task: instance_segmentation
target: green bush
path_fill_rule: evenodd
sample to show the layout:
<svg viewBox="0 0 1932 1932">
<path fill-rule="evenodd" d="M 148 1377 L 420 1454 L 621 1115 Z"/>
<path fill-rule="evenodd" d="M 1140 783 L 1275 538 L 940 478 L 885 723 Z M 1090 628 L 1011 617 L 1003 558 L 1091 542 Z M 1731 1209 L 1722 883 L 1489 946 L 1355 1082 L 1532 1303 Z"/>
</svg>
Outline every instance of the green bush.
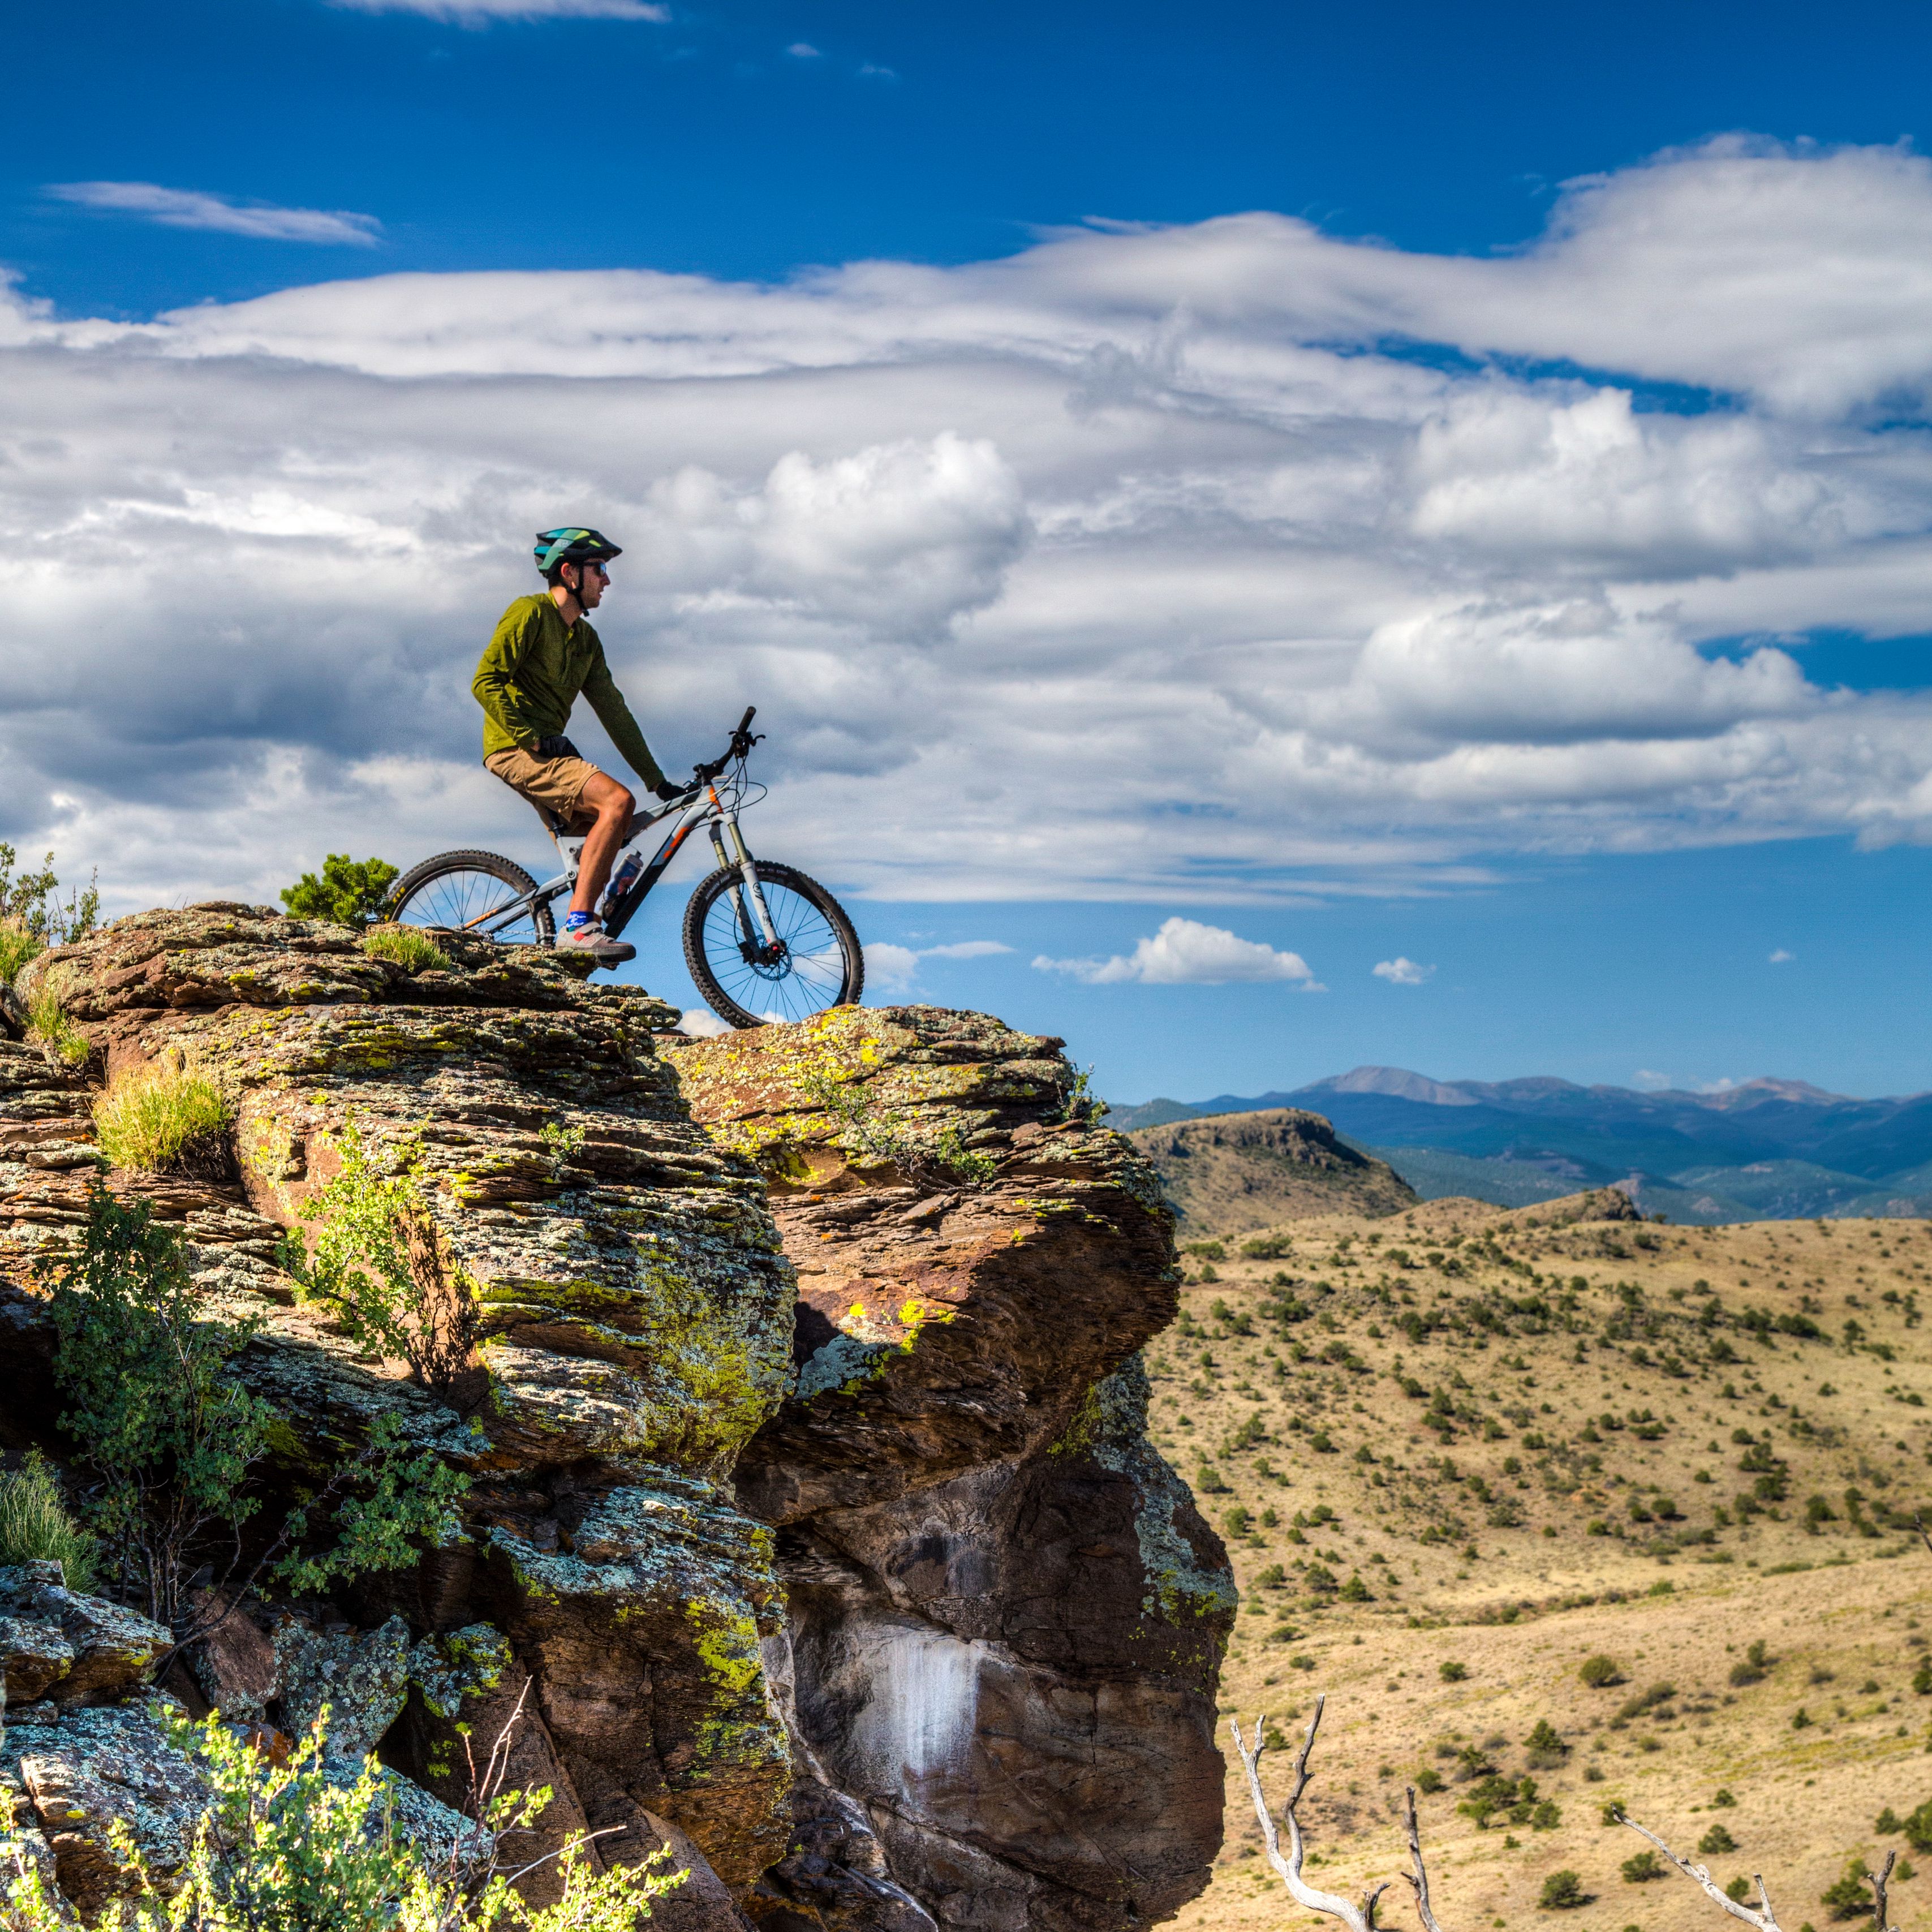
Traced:
<svg viewBox="0 0 1932 1932">
<path fill-rule="evenodd" d="M 0 1564 L 14 1565 L 40 1559 L 59 1562 L 67 1587 L 81 1594 L 92 1591 L 96 1579 L 98 1552 L 98 1541 L 78 1524 L 66 1508 L 61 1490 L 44 1456 L 38 1450 L 28 1453 L 22 1467 L 0 1479 Z"/>
<path fill-rule="evenodd" d="M 124 1208 L 95 1182 L 78 1251 L 58 1273 L 50 1304 L 59 1342 L 54 1375 L 70 1406 L 60 1419 L 100 1481 L 94 1520 L 105 1542 L 114 1582 L 152 1618 L 172 1625 L 181 1609 L 189 1552 L 213 1522 L 239 1525 L 258 1505 L 242 1492 L 249 1470 L 262 1453 L 272 1411 L 233 1381 L 226 1366 L 260 1325 L 258 1320 L 230 1326 L 205 1320 L 178 1235 L 156 1222 L 147 1204 Z"/>
<path fill-rule="evenodd" d="M 1213 1463 L 1203 1462 L 1198 1470 L 1193 1487 L 1205 1493 L 1227 1493 L 1230 1488 Z"/>
<path fill-rule="evenodd" d="M 1240 1244 L 1240 1254 L 1248 1259 L 1273 1260 L 1285 1258 L 1292 1251 L 1292 1241 L 1290 1237 L 1284 1234 L 1272 1233 L 1250 1238 Z"/>
<path fill-rule="evenodd" d="M 1737 1842 L 1722 1822 L 1713 1824 L 1699 1841 L 1697 1848 L 1700 1853 L 1708 1856 L 1734 1852 L 1738 1849 Z"/>
<path fill-rule="evenodd" d="M 468 1840 L 441 1856 L 427 1852 L 396 1828 L 389 1786 L 373 1754 L 352 1783 L 322 1768 L 326 1708 L 315 1728 L 279 1765 L 213 1714 L 199 1726 L 176 1716 L 165 1720 L 172 1742 L 197 1762 L 212 1796 L 209 1808 L 194 1824 L 178 1874 L 154 1874 L 123 1820 L 113 1826 L 114 1852 L 135 1884 L 114 1922 L 122 1932 L 632 1932 L 650 1918 L 650 1902 L 682 1882 L 686 1874 L 664 1871 L 668 1849 L 640 1867 L 592 1870 L 583 1833 L 569 1840 L 560 1864 L 565 1895 L 552 1906 L 532 1908 L 510 1888 L 503 1840 L 526 1829 L 551 1801 L 551 1790 L 478 1792 L 472 1802 L 477 1822 Z M 74 1922 L 63 1900 L 48 1897 L 38 1871 L 23 1867 L 10 1888 L 3 1918 L 8 1932 L 70 1932 Z"/>
<path fill-rule="evenodd" d="M 1185 1244 L 1182 1251 L 1194 1258 L 1208 1262 L 1220 1262 L 1228 1258 L 1225 1244 L 1216 1239 Z"/>
<path fill-rule="evenodd" d="M 226 1559 L 224 1585 L 236 1574 L 240 1528 L 260 1507 L 248 1479 L 266 1450 L 274 1411 L 237 1382 L 229 1366 L 261 1324 L 212 1319 L 190 1282 L 180 1235 L 155 1222 L 146 1203 L 125 1208 L 95 1183 L 77 1248 L 55 1274 L 49 1304 L 59 1342 L 54 1376 L 70 1405 L 60 1418 L 98 1481 L 91 1521 L 104 1541 L 109 1578 L 121 1594 L 180 1634 L 188 1577 L 204 1558 Z M 250 1578 L 268 1564 L 296 1590 L 314 1592 L 332 1579 L 416 1562 L 416 1538 L 444 1539 L 458 1527 L 454 1508 L 468 1481 L 428 1451 L 407 1455 L 394 1418 L 380 1417 L 360 1450 L 336 1464 L 263 1546 Z"/>
<path fill-rule="evenodd" d="M 1526 1742 L 1528 1762 L 1535 1768 L 1552 1768 L 1564 1762 L 1570 1749 L 1546 1718 L 1538 1720 Z"/>
<path fill-rule="evenodd" d="M 400 965 L 412 975 L 425 970 L 448 970 L 452 964 L 447 955 L 422 931 L 408 926 L 387 926 L 365 935 L 362 946 L 365 954 Z"/>
<path fill-rule="evenodd" d="M 1449 1660 L 1443 1662 L 1438 1666 L 1440 1678 L 1445 1682 L 1454 1683 L 1464 1681 L 1470 1676 L 1467 1665 L 1460 1660 Z"/>
<path fill-rule="evenodd" d="M 281 890 L 279 896 L 291 916 L 358 926 L 370 924 L 382 916 L 399 868 L 377 857 L 355 862 L 346 854 L 328 854 L 320 875 L 304 872 L 294 886 Z"/>
<path fill-rule="evenodd" d="M 1586 1659 L 1579 1670 L 1580 1679 L 1587 1686 L 1592 1688 L 1609 1688 L 1624 1681 L 1616 1661 L 1606 1654 L 1598 1654 Z"/>
<path fill-rule="evenodd" d="M 1624 1862 L 1620 1868 L 1622 1876 L 1626 1882 L 1636 1884 L 1660 1879 L 1665 1876 L 1664 1868 L 1653 1851 L 1646 1850 Z"/>
<path fill-rule="evenodd" d="M 1873 1916 L 1876 1908 L 1875 1896 L 1868 1883 L 1862 1859 L 1855 1856 L 1848 1862 L 1840 1877 L 1822 1893 L 1820 1902 L 1829 1909 L 1832 1918 L 1842 1921 Z"/>
<path fill-rule="evenodd" d="M 1726 1895 L 1735 1902 L 1742 1903 L 1750 1897 L 1752 1888 L 1750 1880 L 1741 1874 L 1734 1877 L 1724 1888 Z"/>
<path fill-rule="evenodd" d="M 437 1232 L 416 1179 L 406 1171 L 387 1172 L 376 1163 L 352 1117 L 334 1138 L 341 1169 L 304 1208 L 303 1219 L 318 1225 L 313 1246 L 307 1252 L 293 1234 L 285 1239 L 281 1258 L 303 1297 L 331 1304 L 356 1343 L 407 1361 L 418 1381 L 441 1394 L 467 1366 L 477 1332 L 474 1287 Z"/>
<path fill-rule="evenodd" d="M 1900 1826 L 1911 1849 L 1923 1856 L 1932 1854 L 1932 1799 L 1929 1799 L 1906 1816 Z"/>
<path fill-rule="evenodd" d="M 93 1108 L 97 1144 L 115 1167 L 147 1172 L 177 1172 L 225 1178 L 230 1165 L 226 1132 L 232 1116 L 232 1106 L 218 1085 L 206 1075 L 157 1066 L 122 1075 L 95 1102 Z"/>
<path fill-rule="evenodd" d="M 1546 1876 L 1542 1887 L 1538 1903 L 1544 1909 L 1564 1910 L 1580 1907 L 1590 1902 L 1592 1896 L 1584 1892 L 1579 1874 L 1574 1870 L 1564 1869 Z"/>
</svg>

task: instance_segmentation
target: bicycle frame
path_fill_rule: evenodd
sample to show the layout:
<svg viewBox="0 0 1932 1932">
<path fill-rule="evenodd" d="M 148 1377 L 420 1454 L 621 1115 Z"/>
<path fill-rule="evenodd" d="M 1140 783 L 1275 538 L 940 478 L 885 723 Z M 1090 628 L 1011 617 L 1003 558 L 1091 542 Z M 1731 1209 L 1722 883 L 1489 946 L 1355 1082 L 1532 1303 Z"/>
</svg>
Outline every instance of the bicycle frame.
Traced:
<svg viewBox="0 0 1932 1932">
<path fill-rule="evenodd" d="M 678 820 L 631 886 L 604 914 L 603 928 L 613 938 L 621 935 L 693 831 L 706 828 L 718 866 L 736 869 L 742 881 L 731 889 L 742 945 L 759 946 L 776 955 L 780 944 L 739 824 L 736 802 L 722 800 L 715 779 L 705 784 L 700 796 L 688 806 L 668 805 L 658 812 L 634 813 L 619 850 L 628 848 L 644 830 L 674 818 Z M 580 866 L 584 838 L 560 836 L 556 842 L 567 862 L 566 871 L 540 884 L 533 894 L 484 916 L 477 927 L 488 938 L 492 927 L 504 925 L 573 890 Z"/>
</svg>

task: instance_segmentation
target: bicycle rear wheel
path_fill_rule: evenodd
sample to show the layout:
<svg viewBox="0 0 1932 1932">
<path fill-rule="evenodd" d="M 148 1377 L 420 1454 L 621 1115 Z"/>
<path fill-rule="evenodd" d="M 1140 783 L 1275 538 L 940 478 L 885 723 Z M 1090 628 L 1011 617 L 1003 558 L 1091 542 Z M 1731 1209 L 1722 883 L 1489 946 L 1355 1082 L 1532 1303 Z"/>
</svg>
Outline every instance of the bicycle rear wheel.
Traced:
<svg viewBox="0 0 1932 1932">
<path fill-rule="evenodd" d="M 450 928 L 502 944 L 551 946 L 554 940 L 554 921 L 548 904 L 536 902 L 537 882 L 514 862 L 496 854 L 473 849 L 443 853 L 422 862 L 404 876 L 394 890 L 387 916 L 408 923 Z"/>
<path fill-rule="evenodd" d="M 753 862 L 778 944 L 768 945 L 736 867 L 720 868 L 699 884 L 688 904 L 682 926 L 686 962 L 700 994 L 714 1012 L 738 1028 L 795 1021 L 830 1006 L 857 1002 L 863 988 L 863 955 L 850 919 L 830 892 L 809 877 L 788 866 L 760 860 Z"/>
</svg>

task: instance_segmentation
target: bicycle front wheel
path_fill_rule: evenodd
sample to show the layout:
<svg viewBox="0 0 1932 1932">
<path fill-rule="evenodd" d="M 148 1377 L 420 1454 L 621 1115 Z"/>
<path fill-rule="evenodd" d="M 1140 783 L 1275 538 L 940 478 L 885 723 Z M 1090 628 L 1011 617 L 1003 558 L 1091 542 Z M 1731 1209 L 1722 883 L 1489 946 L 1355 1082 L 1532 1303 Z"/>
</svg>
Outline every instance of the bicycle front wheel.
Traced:
<svg viewBox="0 0 1932 1932">
<path fill-rule="evenodd" d="M 388 909 L 388 917 L 412 924 L 448 928 L 502 944 L 550 946 L 554 942 L 554 922 L 549 905 L 536 902 L 537 882 L 521 868 L 499 855 L 472 849 L 440 854 L 413 868 L 397 884 Z"/>
<path fill-rule="evenodd" d="M 738 868 L 722 867 L 699 884 L 687 907 L 682 928 L 686 964 L 702 997 L 718 1016 L 740 1028 L 799 1020 L 832 1006 L 857 1002 L 863 988 L 863 956 L 854 930 L 844 909 L 826 889 L 798 869 L 760 860 L 752 862 L 773 929 L 768 940 Z"/>
</svg>

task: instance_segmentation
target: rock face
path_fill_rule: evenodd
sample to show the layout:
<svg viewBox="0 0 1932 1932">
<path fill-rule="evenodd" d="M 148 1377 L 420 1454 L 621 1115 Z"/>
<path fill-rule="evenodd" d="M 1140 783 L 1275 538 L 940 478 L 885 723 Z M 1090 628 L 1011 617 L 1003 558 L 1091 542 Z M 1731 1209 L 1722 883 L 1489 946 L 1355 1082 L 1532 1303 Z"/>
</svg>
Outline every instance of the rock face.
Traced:
<svg viewBox="0 0 1932 1932">
<path fill-rule="evenodd" d="M 907 1008 L 833 1012 L 670 1052 L 694 1115 L 766 1172 L 782 1238 L 800 1270 L 796 1386 L 740 1462 L 740 1499 L 778 1526 L 796 1724 L 818 1780 L 861 1802 L 891 1877 L 947 1924 L 994 1928 L 1128 1925 L 1163 1918 L 1201 1888 L 1222 1825 L 1211 1690 L 1234 1599 L 1222 1550 L 1144 1433 L 1145 1386 L 1135 1351 L 1172 1318 L 1175 1293 L 1168 1224 L 1149 1172 L 1123 1137 L 1067 1114 L 1072 1075 L 1056 1042 L 1016 1034 L 983 1016 Z M 800 1799 L 801 1836 L 836 1841 L 782 1864 L 764 1886 L 778 1916 L 843 1923 L 839 1894 L 879 1868 L 837 1806 L 809 1792 Z"/>
<path fill-rule="evenodd" d="M 1201 1888 L 1220 1838 L 1220 1764 L 1211 1739 L 1214 1683 L 1234 1598 L 1222 1551 L 1144 1434 L 1137 1349 L 1174 1310 L 1170 1226 L 1150 1169 L 1124 1139 L 1069 1113 L 1071 1073 L 1058 1047 L 979 1017 L 916 1008 L 842 1012 L 702 1044 L 660 1038 L 674 1012 L 635 987 L 591 987 L 557 956 L 436 934 L 450 967 L 410 975 L 340 928 L 227 903 L 140 916 L 33 962 L 20 990 L 56 989 L 91 1048 L 83 1067 L 58 1065 L 34 1041 L 0 1039 L 0 1370 L 26 1391 L 16 1424 L 59 1454 L 50 1333 L 37 1289 L 95 1178 L 90 1102 L 101 1080 L 160 1063 L 212 1075 L 234 1106 L 233 1171 L 226 1181 L 112 1173 L 107 1184 L 181 1227 L 210 1314 L 262 1320 L 237 1369 L 280 1412 L 278 1478 L 295 1484 L 384 1417 L 471 1478 L 463 1539 L 319 1605 L 250 1602 L 167 1680 L 185 1696 L 289 1731 L 331 1702 L 332 1749 L 376 1749 L 430 1796 L 457 1799 L 460 1744 L 521 1711 L 516 1774 L 556 1793 L 532 1842 L 546 1850 L 587 1825 L 604 1858 L 628 1861 L 669 1844 L 693 1877 L 658 1909 L 676 1932 L 760 1922 L 893 1932 L 923 1925 L 1128 1927 L 1166 1916 Z M 336 1172 L 349 1129 L 378 1162 L 415 1178 L 440 1268 L 476 1319 L 476 1347 L 434 1390 L 360 1353 L 323 1309 L 294 1300 L 278 1243 Z M 22 1692 L 59 1700 L 94 1667 L 84 1633 L 11 1599 L 1 1607 L 42 1638 L 20 1645 Z"/>
<path fill-rule="evenodd" d="M 1381 1216 L 1417 1205 L 1417 1195 L 1386 1164 L 1342 1144 L 1327 1118 L 1296 1108 L 1214 1116 L 1136 1130 L 1129 1138 L 1154 1166 L 1184 1232 L 1190 1237 L 1234 1236 L 1301 1216 L 1335 1214 Z"/>
</svg>

